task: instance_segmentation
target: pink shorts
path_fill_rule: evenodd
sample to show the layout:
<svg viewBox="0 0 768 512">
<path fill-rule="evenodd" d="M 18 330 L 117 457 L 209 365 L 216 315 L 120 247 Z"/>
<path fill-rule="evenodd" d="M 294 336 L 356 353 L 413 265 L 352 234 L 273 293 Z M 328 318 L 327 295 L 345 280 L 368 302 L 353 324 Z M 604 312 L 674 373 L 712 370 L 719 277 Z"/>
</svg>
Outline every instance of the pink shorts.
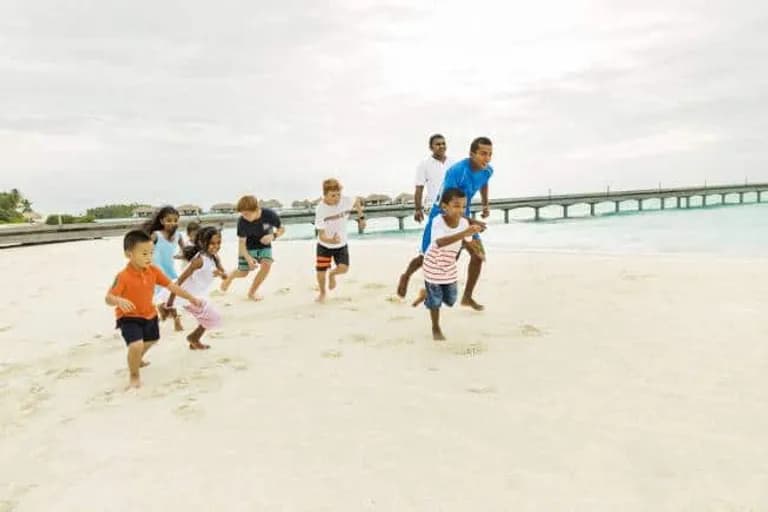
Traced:
<svg viewBox="0 0 768 512">
<path fill-rule="evenodd" d="M 221 323 L 221 318 L 219 314 L 208 301 L 203 301 L 200 307 L 194 306 L 192 303 L 188 303 L 182 307 L 196 319 L 200 326 L 204 327 L 206 329 L 210 329 L 218 327 Z"/>
</svg>

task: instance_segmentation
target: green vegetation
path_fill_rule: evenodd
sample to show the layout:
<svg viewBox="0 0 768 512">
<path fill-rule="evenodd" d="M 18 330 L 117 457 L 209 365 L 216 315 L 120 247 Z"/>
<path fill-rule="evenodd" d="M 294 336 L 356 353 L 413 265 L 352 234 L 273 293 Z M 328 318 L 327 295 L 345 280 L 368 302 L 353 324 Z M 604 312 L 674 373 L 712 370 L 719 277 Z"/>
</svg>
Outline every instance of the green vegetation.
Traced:
<svg viewBox="0 0 768 512">
<path fill-rule="evenodd" d="M 59 225 L 59 216 L 61 219 L 61 224 L 70 224 L 87 223 L 94 222 L 95 218 L 91 215 L 79 216 L 75 216 L 67 214 L 52 214 L 47 217 L 45 223 L 48 225 Z"/>
<path fill-rule="evenodd" d="M 146 205 L 135 203 L 129 204 L 112 204 L 88 209 L 85 215 L 98 219 L 130 218 L 134 209 L 144 206 L 149 206 Z"/>
<path fill-rule="evenodd" d="M 23 214 L 32 211 L 31 207 L 32 203 L 22 195 L 18 189 L 13 189 L 8 192 L 0 192 L 0 223 L 19 223 L 25 221 Z"/>
</svg>

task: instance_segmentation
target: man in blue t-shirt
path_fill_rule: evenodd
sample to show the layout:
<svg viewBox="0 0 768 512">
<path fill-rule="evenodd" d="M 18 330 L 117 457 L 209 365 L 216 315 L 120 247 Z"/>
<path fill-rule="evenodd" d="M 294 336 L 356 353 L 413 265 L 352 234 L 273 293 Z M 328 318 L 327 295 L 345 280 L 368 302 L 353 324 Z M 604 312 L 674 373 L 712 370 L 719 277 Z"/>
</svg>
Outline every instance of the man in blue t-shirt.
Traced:
<svg viewBox="0 0 768 512">
<path fill-rule="evenodd" d="M 481 195 L 482 205 L 482 217 L 487 218 L 490 213 L 489 207 L 488 182 L 493 173 L 493 168 L 489 165 L 492 157 L 492 142 L 487 137 L 477 137 L 471 144 L 469 157 L 454 164 L 446 173 L 438 198 L 442 196 L 442 191 L 451 188 L 457 188 L 463 191 L 468 199 L 465 214 L 467 218 L 471 217 L 470 205 L 473 197 L 479 191 Z M 467 281 L 461 302 L 462 305 L 469 306 L 476 310 L 485 309 L 472 298 L 473 292 L 481 271 L 484 253 L 478 234 L 472 242 L 477 245 L 477 251 L 470 251 L 471 258 L 469 263 Z M 423 255 L 427 250 L 431 242 L 431 227 L 433 219 L 442 213 L 438 203 L 432 206 L 429 217 L 423 234 L 421 251 Z M 398 287 L 398 295 L 404 298 L 410 276 L 413 272 L 409 265 L 409 272 L 401 275 Z"/>
</svg>

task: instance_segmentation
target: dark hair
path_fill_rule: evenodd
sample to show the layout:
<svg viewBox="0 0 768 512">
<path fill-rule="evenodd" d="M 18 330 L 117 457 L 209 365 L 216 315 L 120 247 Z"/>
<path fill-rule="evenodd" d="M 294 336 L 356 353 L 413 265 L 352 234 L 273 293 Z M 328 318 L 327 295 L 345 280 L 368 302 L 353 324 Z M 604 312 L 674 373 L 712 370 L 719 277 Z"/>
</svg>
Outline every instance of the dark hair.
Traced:
<svg viewBox="0 0 768 512">
<path fill-rule="evenodd" d="M 478 150 L 480 145 L 485 145 L 492 146 L 492 143 L 490 139 L 486 137 L 476 137 L 472 142 L 470 148 L 470 153 L 474 153 Z"/>
<path fill-rule="evenodd" d="M 444 141 L 445 137 L 444 136 L 438 133 L 431 135 L 429 139 L 429 147 L 431 148 L 433 144 L 436 139 L 443 139 Z"/>
<path fill-rule="evenodd" d="M 452 200 L 456 198 L 466 198 L 466 194 L 462 190 L 458 188 L 447 188 L 443 193 L 441 197 L 441 204 L 448 204 Z"/>
<path fill-rule="evenodd" d="M 185 247 L 183 250 L 183 255 L 186 260 L 190 261 L 200 253 L 207 254 L 213 258 L 218 268 L 222 269 L 218 256 L 207 253 L 208 247 L 212 238 L 216 235 L 220 235 L 220 231 L 215 227 L 211 226 L 207 226 L 199 229 L 193 241 L 193 245 Z"/>
<path fill-rule="evenodd" d="M 191 221 L 187 224 L 186 228 L 187 234 L 191 231 L 199 231 L 200 227 L 200 223 L 196 221 Z"/>
<path fill-rule="evenodd" d="M 147 242 L 151 242 L 150 236 L 145 232 L 141 230 L 131 230 L 124 236 L 123 243 L 124 251 L 129 251 L 133 249 L 138 244 Z"/>
<path fill-rule="evenodd" d="M 146 233 L 150 234 L 156 231 L 163 230 L 162 219 L 171 214 L 178 216 L 180 216 L 178 211 L 172 206 L 166 205 L 157 210 L 150 220 L 149 220 L 143 224 L 142 228 Z"/>
</svg>

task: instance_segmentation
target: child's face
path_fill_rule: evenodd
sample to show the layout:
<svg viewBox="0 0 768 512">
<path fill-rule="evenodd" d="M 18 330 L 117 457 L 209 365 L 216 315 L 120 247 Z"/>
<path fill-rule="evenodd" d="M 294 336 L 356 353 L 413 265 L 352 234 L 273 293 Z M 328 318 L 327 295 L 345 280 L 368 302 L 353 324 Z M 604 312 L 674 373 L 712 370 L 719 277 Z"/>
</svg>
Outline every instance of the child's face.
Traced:
<svg viewBox="0 0 768 512">
<path fill-rule="evenodd" d="M 222 240 L 220 234 L 216 234 L 211 237 L 206 250 L 208 254 L 215 255 L 219 252 L 221 245 Z"/>
<path fill-rule="evenodd" d="M 340 202 L 341 194 L 341 190 L 331 190 L 324 194 L 324 202 L 329 205 L 336 205 Z"/>
<path fill-rule="evenodd" d="M 131 264 L 141 269 L 147 269 L 151 264 L 154 247 L 154 243 L 151 241 L 143 242 L 137 244 L 130 250 L 125 253 Z"/>
<path fill-rule="evenodd" d="M 192 230 L 187 230 L 188 239 L 194 241 L 197 235 L 198 231 L 199 230 L 194 229 Z"/>
<path fill-rule="evenodd" d="M 466 198 L 453 197 L 448 203 L 442 203 L 442 207 L 445 212 L 446 216 L 452 219 L 457 219 L 463 216 L 466 206 Z"/>
<path fill-rule="evenodd" d="M 179 217 L 175 214 L 167 214 L 161 219 L 161 223 L 165 232 L 170 233 L 174 233 L 178 227 Z"/>
<path fill-rule="evenodd" d="M 256 210 L 250 211 L 245 211 L 241 212 L 242 217 L 246 219 L 247 221 L 252 222 L 259 218 L 261 214 L 260 208 Z"/>
</svg>

